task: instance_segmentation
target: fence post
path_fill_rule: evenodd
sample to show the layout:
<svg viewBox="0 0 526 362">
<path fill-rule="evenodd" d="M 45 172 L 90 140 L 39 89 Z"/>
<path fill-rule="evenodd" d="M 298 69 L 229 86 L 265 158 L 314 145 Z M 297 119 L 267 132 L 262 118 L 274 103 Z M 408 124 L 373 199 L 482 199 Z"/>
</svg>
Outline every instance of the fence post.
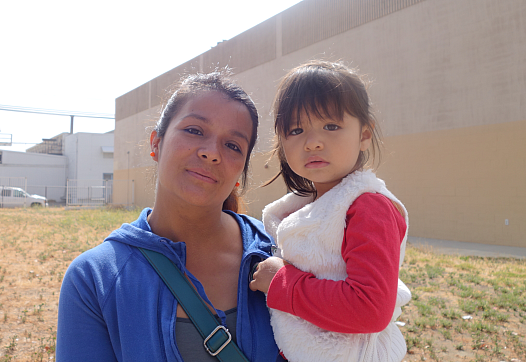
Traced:
<svg viewBox="0 0 526 362">
<path fill-rule="evenodd" d="M 134 188 L 134 180 L 132 180 L 132 206 L 134 206 L 134 195 L 135 197 Z"/>
<path fill-rule="evenodd" d="M 27 177 L 24 177 L 24 193 L 25 191 L 24 198 L 24 207 L 27 207 Z"/>
</svg>

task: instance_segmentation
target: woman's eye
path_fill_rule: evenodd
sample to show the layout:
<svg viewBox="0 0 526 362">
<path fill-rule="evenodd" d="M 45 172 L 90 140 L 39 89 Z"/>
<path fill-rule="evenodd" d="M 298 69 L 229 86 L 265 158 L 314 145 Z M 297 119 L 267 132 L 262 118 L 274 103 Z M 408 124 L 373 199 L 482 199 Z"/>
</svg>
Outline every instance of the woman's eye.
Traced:
<svg viewBox="0 0 526 362">
<path fill-rule="evenodd" d="M 303 129 L 299 128 L 298 128 L 291 130 L 289 133 L 289 135 L 298 135 L 302 133 L 303 133 Z"/>
<path fill-rule="evenodd" d="M 339 126 L 335 124 L 328 124 L 324 126 L 325 129 L 330 131 L 334 131 L 335 130 L 340 129 L 340 126 Z"/>
<path fill-rule="evenodd" d="M 200 135 L 202 135 L 202 133 L 199 129 L 195 128 L 186 128 L 185 131 L 191 134 Z"/>
<path fill-rule="evenodd" d="M 233 150 L 241 153 L 241 148 L 236 145 L 232 143 L 227 143 L 226 146 L 231 149 Z"/>
</svg>

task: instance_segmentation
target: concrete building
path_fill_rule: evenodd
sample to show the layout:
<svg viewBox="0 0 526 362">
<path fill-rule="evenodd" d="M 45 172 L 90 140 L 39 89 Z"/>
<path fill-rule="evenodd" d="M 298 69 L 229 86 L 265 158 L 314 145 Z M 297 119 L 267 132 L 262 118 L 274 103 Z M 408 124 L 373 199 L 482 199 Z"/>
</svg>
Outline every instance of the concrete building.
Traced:
<svg viewBox="0 0 526 362">
<path fill-rule="evenodd" d="M 67 180 L 85 180 L 92 183 L 94 182 L 113 179 L 113 143 L 114 135 L 112 131 L 104 134 L 88 133 L 77 133 L 73 134 L 63 133 L 34 146 L 26 150 L 26 152 L 0 151 L 1 156 L 0 167 L 0 178 L 4 180 L 8 178 L 26 178 L 27 192 L 47 197 L 51 204 L 57 203 L 61 204 L 65 203 Z M 18 188 L 24 185 L 17 185 Z"/>
<path fill-rule="evenodd" d="M 114 171 L 115 179 L 135 179 L 135 202 L 140 206 L 152 206 L 154 191 L 146 128 L 155 124 L 166 90 L 184 74 L 210 71 L 212 66 L 232 66 L 237 81 L 255 100 L 261 115 L 259 139 L 252 162 L 252 190 L 247 194 L 250 214 L 260 217 L 262 207 L 286 193 L 282 182 L 263 189 L 257 187 L 277 172 L 275 160 L 266 164 L 273 137 L 273 120 L 269 114 L 278 81 L 290 69 L 312 58 L 346 61 L 373 80 L 370 92 L 384 136 L 385 150 L 378 174 L 408 208 L 410 219 L 409 235 L 418 237 L 524 247 L 526 243 L 526 3 L 521 0 L 305 0 L 279 14 L 123 95 L 116 100 L 116 115 Z"/>
<path fill-rule="evenodd" d="M 109 132 L 104 134 L 88 133 L 77 133 L 69 135 L 65 138 L 65 144 L 64 149 L 68 159 L 68 179 L 97 180 L 109 180 L 113 179 L 113 156 L 114 148 L 113 144 L 114 136 L 114 132 Z"/>
<path fill-rule="evenodd" d="M 66 183 L 67 173 L 67 157 L 62 155 L 54 155 L 38 153 L 31 153 L 1 150 L 0 173 L 0 185 L 13 186 L 22 188 L 30 194 L 37 194 L 45 197 L 50 200 L 50 204 L 65 202 Z"/>
</svg>

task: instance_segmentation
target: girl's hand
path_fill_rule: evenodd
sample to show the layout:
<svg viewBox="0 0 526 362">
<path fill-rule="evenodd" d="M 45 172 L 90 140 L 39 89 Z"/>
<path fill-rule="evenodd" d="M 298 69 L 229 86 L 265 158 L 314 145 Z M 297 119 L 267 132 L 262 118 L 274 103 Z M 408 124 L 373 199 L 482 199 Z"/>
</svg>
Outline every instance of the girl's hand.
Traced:
<svg viewBox="0 0 526 362">
<path fill-rule="evenodd" d="M 253 292 L 258 290 L 267 293 L 271 282 L 273 278 L 280 268 L 286 265 L 291 264 L 286 261 L 282 259 L 275 257 L 269 257 L 269 258 L 259 263 L 256 270 L 253 275 L 253 280 L 249 283 L 249 287 Z"/>
</svg>

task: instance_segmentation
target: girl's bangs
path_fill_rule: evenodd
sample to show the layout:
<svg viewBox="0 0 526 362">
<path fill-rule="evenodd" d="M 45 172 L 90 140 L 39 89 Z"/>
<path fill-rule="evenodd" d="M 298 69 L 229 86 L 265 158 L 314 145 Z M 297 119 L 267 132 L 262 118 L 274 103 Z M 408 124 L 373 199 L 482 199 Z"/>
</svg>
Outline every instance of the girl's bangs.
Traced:
<svg viewBox="0 0 526 362">
<path fill-rule="evenodd" d="M 330 119 L 338 122 L 342 122 L 345 111 L 340 87 L 324 87 L 314 80 L 310 81 L 306 80 L 291 87 L 281 100 L 276 119 L 276 130 L 279 135 L 286 135 L 294 127 L 299 127 L 301 124 L 301 116 L 306 115 L 310 122 L 311 118 L 325 119 Z"/>
</svg>

